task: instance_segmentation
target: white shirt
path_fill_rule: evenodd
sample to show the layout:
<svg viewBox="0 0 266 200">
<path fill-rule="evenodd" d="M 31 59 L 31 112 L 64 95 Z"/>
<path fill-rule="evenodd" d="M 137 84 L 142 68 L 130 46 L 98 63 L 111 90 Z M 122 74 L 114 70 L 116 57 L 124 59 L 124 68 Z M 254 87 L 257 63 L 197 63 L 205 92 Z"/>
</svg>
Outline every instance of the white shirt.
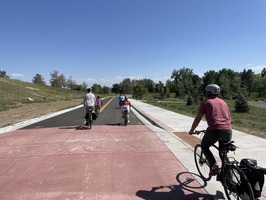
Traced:
<svg viewBox="0 0 266 200">
<path fill-rule="evenodd" d="M 95 106 L 95 103 L 96 99 L 94 94 L 90 92 L 91 93 L 87 93 L 84 98 L 84 102 L 85 106 Z"/>
</svg>

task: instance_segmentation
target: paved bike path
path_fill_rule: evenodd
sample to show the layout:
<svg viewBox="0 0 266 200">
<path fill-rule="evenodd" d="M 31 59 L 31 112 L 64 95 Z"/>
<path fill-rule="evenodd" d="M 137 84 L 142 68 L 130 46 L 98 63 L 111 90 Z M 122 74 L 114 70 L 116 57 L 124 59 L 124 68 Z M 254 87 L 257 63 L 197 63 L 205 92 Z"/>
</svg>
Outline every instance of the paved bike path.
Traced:
<svg viewBox="0 0 266 200">
<path fill-rule="evenodd" d="M 220 184 L 213 179 L 206 184 L 198 177 L 193 158 L 193 144 L 198 143 L 198 138 L 184 133 L 190 129 L 193 118 L 175 113 L 131 99 L 134 107 L 133 111 L 146 124 L 129 131 L 130 127 L 109 127 L 94 127 L 88 134 L 84 134 L 84 130 L 77 130 L 73 127 L 67 127 L 29 130 L 20 130 L 1 136 L 0 155 L 0 164 L 1 185 L 0 194 L 8 195 L 4 199 L 57 199 L 61 197 L 73 199 L 78 195 L 79 199 L 177 199 L 210 199 L 208 192 L 216 199 L 224 199 L 223 189 Z M 265 151 L 265 140 L 234 130 L 234 139 L 239 147 L 235 156 L 240 158 L 247 157 L 256 158 L 262 167 L 266 159 L 256 153 Z M 198 129 L 206 129 L 206 123 L 202 122 Z M 15 130 L 19 127 L 12 127 L 2 131 Z M 20 171 L 19 176 L 12 174 L 15 170 Z M 72 166 L 70 170 L 65 166 Z M 19 128 L 25 125 L 20 123 Z"/>
<path fill-rule="evenodd" d="M 135 109 L 135 112 L 138 113 L 151 122 L 164 130 L 160 133 L 156 132 L 158 136 L 165 144 L 169 149 L 183 165 L 189 172 L 197 174 L 193 156 L 193 149 L 194 145 L 201 141 L 199 136 L 192 136 L 187 133 L 189 130 L 194 119 L 193 117 L 186 116 L 157 107 L 153 106 L 137 100 L 131 99 L 131 102 Z M 259 166 L 266 167 L 266 158 L 264 154 L 266 151 L 266 139 L 251 135 L 237 130 L 233 130 L 233 139 L 235 143 L 238 148 L 235 153 L 228 154 L 240 161 L 243 158 L 252 158 L 257 160 Z M 224 191 L 222 187 L 220 183 L 215 180 L 213 177 L 204 188 L 217 199 L 224 199 L 216 194 Z M 206 121 L 201 121 L 197 129 L 199 130 L 206 129 L 207 125 Z M 266 189 L 264 185 L 261 200 L 266 200 Z M 195 176 L 195 177 L 200 183 L 202 180 Z M 154 128 L 151 125 L 150 128 Z M 203 186 L 206 183 L 202 183 Z M 218 154 L 215 155 L 218 157 Z"/>
</svg>

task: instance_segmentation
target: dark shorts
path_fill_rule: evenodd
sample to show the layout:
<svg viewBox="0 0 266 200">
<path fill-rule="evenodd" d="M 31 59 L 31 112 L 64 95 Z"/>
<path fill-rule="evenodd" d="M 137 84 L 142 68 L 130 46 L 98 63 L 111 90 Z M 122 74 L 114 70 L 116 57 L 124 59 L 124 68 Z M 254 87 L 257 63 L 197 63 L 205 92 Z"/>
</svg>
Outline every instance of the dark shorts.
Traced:
<svg viewBox="0 0 266 200">
<path fill-rule="evenodd" d="M 201 146 L 203 147 L 207 147 L 208 148 L 212 145 L 216 143 L 219 139 L 223 139 L 225 142 L 229 142 L 232 138 L 232 130 L 207 130 L 201 142 Z"/>
</svg>

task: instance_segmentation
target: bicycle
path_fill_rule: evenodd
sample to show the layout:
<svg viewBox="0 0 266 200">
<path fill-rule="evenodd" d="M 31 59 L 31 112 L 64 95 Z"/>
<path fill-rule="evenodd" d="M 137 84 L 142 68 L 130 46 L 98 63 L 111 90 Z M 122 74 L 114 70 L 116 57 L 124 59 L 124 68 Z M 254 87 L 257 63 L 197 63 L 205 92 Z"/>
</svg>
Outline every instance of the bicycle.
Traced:
<svg viewBox="0 0 266 200">
<path fill-rule="evenodd" d="M 228 157 L 228 151 L 235 151 L 237 147 L 234 145 L 232 140 L 228 142 L 222 141 L 224 140 L 219 140 L 219 145 L 211 145 L 218 150 L 221 161 L 221 168 L 217 174 L 216 180 L 221 182 L 221 183 L 224 188 L 225 193 L 228 199 L 229 200 L 237 199 L 238 200 L 255 200 L 253 190 L 249 181 L 243 170 L 240 168 L 239 163 L 236 159 L 232 157 Z M 194 158 L 198 172 L 203 180 L 208 181 L 214 176 L 210 173 L 210 166 L 203 152 L 202 151 L 201 144 L 197 144 L 194 148 Z M 206 132 L 206 129 L 201 131 L 197 131 L 193 134 L 199 135 Z"/>
<path fill-rule="evenodd" d="M 89 128 L 87 129 L 91 129 L 93 121 L 93 116 L 92 118 L 93 111 L 92 107 L 88 107 L 88 112 L 87 112 L 85 117 L 86 119 L 86 124 L 85 125 Z"/>
<path fill-rule="evenodd" d="M 124 109 L 123 112 L 124 121 L 124 125 L 127 126 L 129 121 L 129 114 L 127 109 Z"/>
</svg>

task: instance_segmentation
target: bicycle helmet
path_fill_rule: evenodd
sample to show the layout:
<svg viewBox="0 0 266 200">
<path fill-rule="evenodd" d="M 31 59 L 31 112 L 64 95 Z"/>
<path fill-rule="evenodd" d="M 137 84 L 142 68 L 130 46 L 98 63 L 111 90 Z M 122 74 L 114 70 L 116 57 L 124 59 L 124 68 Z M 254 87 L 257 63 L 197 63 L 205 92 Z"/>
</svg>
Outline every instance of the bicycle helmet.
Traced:
<svg viewBox="0 0 266 200">
<path fill-rule="evenodd" d="M 93 90 L 91 88 L 87 88 L 87 92 L 91 92 Z"/>
<path fill-rule="evenodd" d="M 212 94 L 216 94 L 214 95 L 219 94 L 220 90 L 220 87 L 218 85 L 214 84 L 210 84 L 206 86 L 205 89 L 206 92 L 210 92 Z"/>
</svg>

